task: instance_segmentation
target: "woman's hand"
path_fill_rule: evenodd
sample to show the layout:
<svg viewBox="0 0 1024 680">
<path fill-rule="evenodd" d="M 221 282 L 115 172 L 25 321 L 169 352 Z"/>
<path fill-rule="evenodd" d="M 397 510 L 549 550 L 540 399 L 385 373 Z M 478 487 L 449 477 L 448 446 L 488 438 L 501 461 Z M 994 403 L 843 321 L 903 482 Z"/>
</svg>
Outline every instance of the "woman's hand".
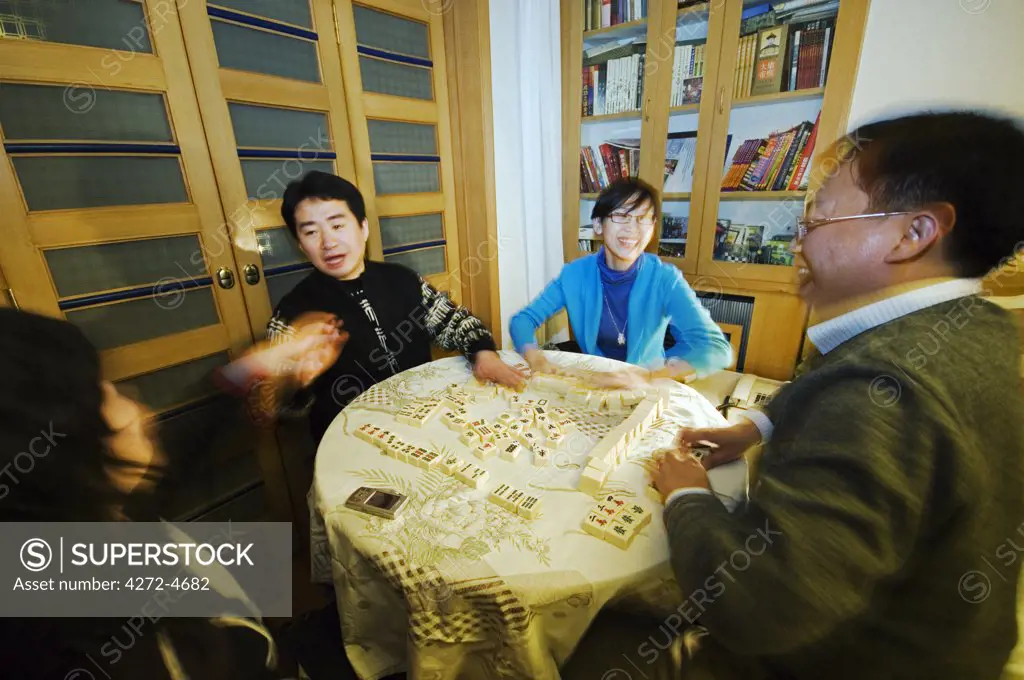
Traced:
<svg viewBox="0 0 1024 680">
<path fill-rule="evenodd" d="M 742 457 L 745 451 L 761 441 L 761 434 L 753 422 L 746 420 L 730 427 L 712 428 L 683 428 L 678 435 L 677 442 L 684 452 L 702 441 L 709 442 L 718 446 L 700 460 L 705 469 L 709 469 L 738 460 Z"/>
<path fill-rule="evenodd" d="M 652 374 L 648 371 L 635 367 L 605 372 L 598 372 L 592 375 L 591 382 L 594 386 L 603 389 L 645 389 L 651 386 Z"/>
<path fill-rule="evenodd" d="M 295 332 L 291 337 L 273 344 L 266 344 L 252 351 L 248 358 L 258 364 L 262 374 L 275 379 L 292 379 L 301 387 L 308 386 L 336 362 L 349 336 L 342 328 L 342 322 L 332 315 L 320 313 L 311 313 L 302 316 L 291 325 Z"/>
<path fill-rule="evenodd" d="M 530 368 L 531 373 L 541 373 L 556 374 L 560 371 L 556 365 L 548 360 L 543 350 L 533 347 L 525 351 L 523 355 Z"/>
</svg>

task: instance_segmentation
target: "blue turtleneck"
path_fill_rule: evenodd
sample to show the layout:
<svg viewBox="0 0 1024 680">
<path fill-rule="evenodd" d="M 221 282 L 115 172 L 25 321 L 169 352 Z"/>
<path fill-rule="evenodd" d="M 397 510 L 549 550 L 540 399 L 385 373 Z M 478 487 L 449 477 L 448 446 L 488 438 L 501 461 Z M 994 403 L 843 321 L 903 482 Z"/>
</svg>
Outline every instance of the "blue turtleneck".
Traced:
<svg viewBox="0 0 1024 680">
<path fill-rule="evenodd" d="M 602 311 L 597 340 L 597 346 L 605 356 L 622 361 L 626 361 L 627 345 L 618 345 L 618 337 L 620 332 L 627 334 L 628 302 L 631 289 L 643 262 L 643 258 L 639 258 L 626 271 L 617 271 L 610 268 L 607 263 L 605 250 L 603 246 L 597 254 L 597 261 L 603 290 Z"/>
</svg>

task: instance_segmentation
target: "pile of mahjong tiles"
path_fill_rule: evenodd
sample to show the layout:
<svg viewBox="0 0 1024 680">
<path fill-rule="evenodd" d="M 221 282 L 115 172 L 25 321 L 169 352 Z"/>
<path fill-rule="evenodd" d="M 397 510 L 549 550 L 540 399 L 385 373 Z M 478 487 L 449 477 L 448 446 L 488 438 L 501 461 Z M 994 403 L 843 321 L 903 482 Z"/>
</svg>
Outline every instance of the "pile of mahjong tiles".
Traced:
<svg viewBox="0 0 1024 680">
<path fill-rule="evenodd" d="M 586 533 L 606 541 L 622 549 L 627 549 L 635 538 L 651 520 L 651 512 L 629 498 L 613 494 L 604 497 L 588 515 L 583 524 L 583 529 Z"/>
<path fill-rule="evenodd" d="M 569 411 L 544 398 L 530 399 L 519 393 L 472 378 L 468 383 L 448 385 L 439 396 L 416 399 L 408 403 L 398 412 L 396 419 L 404 424 L 421 427 L 438 415 L 446 427 L 459 434 L 459 441 L 481 462 L 497 457 L 513 463 L 526 452 L 532 453 L 532 464 L 537 467 L 546 466 L 576 427 Z M 610 474 L 627 459 L 633 446 L 643 438 L 646 430 L 660 414 L 667 400 L 667 394 L 659 392 L 587 389 L 584 384 L 568 376 L 534 375 L 530 380 L 530 388 L 563 397 L 567 402 L 608 414 L 628 413 L 627 417 L 592 449 L 579 481 L 578 490 L 592 496 L 599 492 Z M 489 478 L 488 470 L 455 454 L 441 455 L 405 440 L 396 433 L 366 423 L 357 429 L 356 436 L 378 447 L 382 453 L 424 469 L 438 468 L 472 488 L 483 488 Z M 540 513 L 540 498 L 502 483 L 489 494 L 489 500 L 510 512 L 532 519 Z M 492 422 L 470 416 L 469 407 L 476 402 L 490 401 L 500 394 L 507 397 L 510 408 Z"/>
</svg>

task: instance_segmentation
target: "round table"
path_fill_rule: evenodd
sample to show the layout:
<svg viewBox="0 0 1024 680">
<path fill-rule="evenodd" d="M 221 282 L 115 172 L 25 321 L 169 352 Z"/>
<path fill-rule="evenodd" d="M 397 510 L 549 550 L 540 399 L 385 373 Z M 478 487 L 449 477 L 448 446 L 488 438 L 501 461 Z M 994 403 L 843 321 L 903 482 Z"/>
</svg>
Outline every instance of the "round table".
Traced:
<svg viewBox="0 0 1024 680">
<path fill-rule="evenodd" d="M 408 670 L 414 678 L 559 678 L 557 667 L 567 659 L 602 606 L 611 601 L 634 601 L 671 607 L 684 599 L 672 580 L 661 507 L 645 494 L 652 452 L 670 444 L 681 426 L 723 426 L 728 424 L 709 401 L 688 386 L 663 380 L 657 385 L 671 394 L 668 407 L 633 449 L 630 460 L 611 473 L 601 492 L 628 495 L 650 511 L 653 519 L 626 551 L 581 531 L 582 522 L 597 501 L 575 489 L 590 447 L 627 416 L 604 414 L 528 387 L 524 398 L 546 398 L 570 411 L 578 430 L 564 442 L 551 466 L 536 468 L 528 451 L 513 463 L 497 457 L 480 462 L 436 416 L 420 428 L 398 422 L 394 416 L 408 401 L 440 393 L 449 383 L 467 383 L 472 374 L 465 359 L 454 356 L 411 369 L 374 386 L 345 408 L 327 431 L 319 447 L 310 499 L 313 580 L 334 584 L 347 655 L 361 678 L 375 678 Z M 454 453 L 489 470 L 490 478 L 481 489 L 472 489 L 439 469 L 424 470 L 385 455 L 353 434 L 364 422 L 383 427 L 429 449 Z M 396 489 L 410 497 L 397 519 L 381 519 L 345 508 L 346 498 L 361 485 Z M 528 521 L 486 500 L 490 491 L 502 482 L 541 497 L 540 517 Z M 746 468 L 741 462 L 710 471 L 712 486 L 724 503 L 733 507 L 743 495 Z M 586 370 L 613 370 L 624 365 L 606 358 L 547 351 L 552 362 Z M 470 416 L 492 421 L 509 409 L 507 396 L 470 404 Z M 517 353 L 501 352 L 506 362 L 523 363 Z"/>
</svg>

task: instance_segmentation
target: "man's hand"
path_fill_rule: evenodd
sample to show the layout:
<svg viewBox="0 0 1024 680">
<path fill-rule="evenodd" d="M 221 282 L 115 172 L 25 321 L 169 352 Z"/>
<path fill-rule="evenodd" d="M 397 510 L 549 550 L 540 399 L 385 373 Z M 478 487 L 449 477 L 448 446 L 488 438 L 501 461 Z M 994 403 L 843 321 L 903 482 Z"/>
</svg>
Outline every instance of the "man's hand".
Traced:
<svg viewBox="0 0 1024 680">
<path fill-rule="evenodd" d="M 702 441 L 707 441 L 717 445 L 717 448 L 705 456 L 700 462 L 707 469 L 735 461 L 741 458 L 744 452 L 761 441 L 760 432 L 752 421 L 745 420 L 729 427 L 715 428 L 683 428 L 678 435 L 677 443 L 684 451 Z"/>
<path fill-rule="evenodd" d="M 519 369 L 505 363 L 495 351 L 485 350 L 474 354 L 473 373 L 476 378 L 483 381 L 489 381 L 512 388 L 519 391 L 525 388 L 527 374 Z"/>
<path fill-rule="evenodd" d="M 660 460 L 652 476 L 653 483 L 664 499 L 673 491 L 684 488 L 700 488 L 711 490 L 707 472 L 700 462 L 694 457 L 680 450 L 665 456 Z"/>
</svg>

